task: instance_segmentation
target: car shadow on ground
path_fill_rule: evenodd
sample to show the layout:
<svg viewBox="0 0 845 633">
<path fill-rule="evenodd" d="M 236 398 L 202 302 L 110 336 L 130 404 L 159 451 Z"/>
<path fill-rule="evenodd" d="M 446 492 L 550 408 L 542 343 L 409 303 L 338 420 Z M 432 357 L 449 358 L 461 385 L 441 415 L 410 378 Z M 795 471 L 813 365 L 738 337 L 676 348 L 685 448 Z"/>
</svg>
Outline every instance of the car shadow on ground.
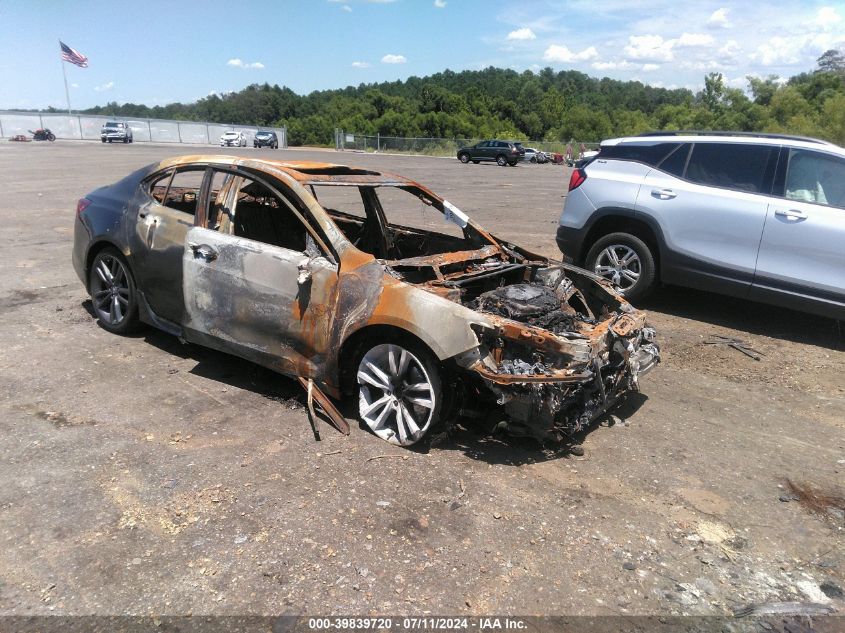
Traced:
<svg viewBox="0 0 845 633">
<path fill-rule="evenodd" d="M 845 323 L 829 318 L 746 300 L 688 288 L 668 286 L 658 290 L 649 298 L 637 303 L 636 307 L 653 312 L 657 312 L 759 335 L 836 350 L 845 350 Z"/>
<path fill-rule="evenodd" d="M 434 435 L 429 442 L 424 442 L 409 449 L 423 453 L 433 450 L 458 451 L 473 459 L 491 464 L 517 466 L 563 459 L 583 459 L 580 448 L 589 434 L 604 430 L 617 424 L 628 425 L 628 421 L 648 399 L 643 393 L 636 392 L 630 394 L 609 411 L 601 415 L 586 429 L 563 442 L 542 442 L 534 438 L 513 436 L 495 429 L 497 422 L 502 417 L 458 421 L 449 431 Z"/>
<path fill-rule="evenodd" d="M 512 436 L 495 428 L 502 417 L 493 413 L 479 418 L 462 419 L 451 425 L 448 431 L 434 432 L 429 438 L 405 449 L 424 455 L 432 451 L 458 451 L 473 459 L 487 463 L 516 466 L 565 458 L 580 458 L 572 454 L 572 446 L 579 447 L 590 433 L 618 423 L 626 424 L 647 399 L 643 393 L 632 393 L 608 413 L 602 415 L 585 430 L 563 443 L 543 443 L 533 438 Z M 307 396 L 298 381 L 241 358 L 202 346 L 181 342 L 177 337 L 148 326 L 144 326 L 128 337 L 140 339 L 166 353 L 182 359 L 190 359 L 196 363 L 187 373 L 217 382 L 224 386 L 250 391 L 278 403 L 286 409 L 301 410 L 307 407 Z M 338 403 L 338 408 L 346 418 L 354 432 L 369 434 L 373 442 L 381 442 L 357 417 L 354 397 Z M 90 299 L 83 302 L 82 307 L 96 320 Z M 326 428 L 324 423 L 319 425 L 321 429 Z"/>
</svg>

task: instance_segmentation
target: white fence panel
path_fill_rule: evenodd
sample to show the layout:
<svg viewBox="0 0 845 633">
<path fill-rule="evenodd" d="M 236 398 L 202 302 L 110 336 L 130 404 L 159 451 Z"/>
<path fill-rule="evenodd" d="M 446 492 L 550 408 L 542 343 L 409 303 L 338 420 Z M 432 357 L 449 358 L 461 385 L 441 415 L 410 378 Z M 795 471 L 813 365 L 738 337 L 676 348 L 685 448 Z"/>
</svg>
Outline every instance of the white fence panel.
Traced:
<svg viewBox="0 0 845 633">
<path fill-rule="evenodd" d="M 200 144 L 207 144 L 209 141 L 207 131 L 207 127 L 205 123 L 181 122 L 179 124 L 181 143 Z"/>
<path fill-rule="evenodd" d="M 7 138 L 21 134 L 28 135 L 29 130 L 35 130 L 41 127 L 41 120 L 39 115 L 14 115 L 4 115 L 2 122 L 3 135 Z"/>
<path fill-rule="evenodd" d="M 226 125 L 205 122 L 160 120 L 156 119 L 135 119 L 97 115 L 70 115 L 59 113 L 32 113 L 8 111 L 0 111 L 0 137 L 7 138 L 21 134 L 29 136 L 29 132 L 44 127 L 49 128 L 58 139 L 99 140 L 102 127 L 108 121 L 126 121 L 132 130 L 134 142 L 153 142 L 218 145 L 220 136 L 226 131 L 233 130 L 244 132 L 247 142 L 247 146 L 251 147 L 258 129 L 272 130 L 276 132 L 280 147 L 287 147 L 286 128 L 258 128 L 254 126 Z"/>
<path fill-rule="evenodd" d="M 154 120 L 150 120 L 150 131 L 151 141 L 155 142 L 176 143 L 180 143 L 181 141 L 178 122 Z"/>
</svg>

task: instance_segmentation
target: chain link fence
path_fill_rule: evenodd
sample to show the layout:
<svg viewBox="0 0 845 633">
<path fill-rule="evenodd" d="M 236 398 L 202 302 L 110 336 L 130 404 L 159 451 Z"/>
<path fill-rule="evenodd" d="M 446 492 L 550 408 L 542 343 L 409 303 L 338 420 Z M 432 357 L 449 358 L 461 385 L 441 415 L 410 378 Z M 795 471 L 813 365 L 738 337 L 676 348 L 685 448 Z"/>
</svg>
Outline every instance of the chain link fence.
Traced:
<svg viewBox="0 0 845 633">
<path fill-rule="evenodd" d="M 47 128 L 59 139 L 92 140 L 100 140 L 100 132 L 104 122 L 119 120 L 127 123 L 133 131 L 133 140 L 137 142 L 148 142 L 217 145 L 223 132 L 235 130 L 244 133 L 248 146 L 252 145 L 256 131 L 273 131 L 277 134 L 279 147 L 287 147 L 286 127 L 279 128 L 231 125 L 223 125 L 218 123 L 101 116 L 52 113 L 38 113 L 7 111 L 0 111 L 0 138 L 10 138 L 17 135 L 28 135 L 34 130 Z"/>
<path fill-rule="evenodd" d="M 335 150 L 417 154 L 437 156 L 455 156 L 460 148 L 474 145 L 484 139 L 476 138 L 451 138 L 401 137 L 357 134 L 338 129 L 335 133 Z M 576 160 L 585 152 L 599 149 L 599 143 L 571 141 L 567 142 L 555 141 L 523 141 L 519 141 L 525 148 L 532 148 L 550 154 L 558 153 L 570 160 Z"/>
</svg>

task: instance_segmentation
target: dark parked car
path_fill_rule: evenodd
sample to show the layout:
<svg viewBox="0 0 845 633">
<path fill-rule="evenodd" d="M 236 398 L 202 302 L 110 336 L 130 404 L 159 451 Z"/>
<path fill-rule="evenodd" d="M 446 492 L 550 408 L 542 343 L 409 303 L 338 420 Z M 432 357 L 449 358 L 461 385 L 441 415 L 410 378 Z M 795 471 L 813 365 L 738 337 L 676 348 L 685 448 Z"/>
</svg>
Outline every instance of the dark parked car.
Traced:
<svg viewBox="0 0 845 633">
<path fill-rule="evenodd" d="M 471 162 L 477 164 L 482 161 L 494 161 L 501 166 L 509 165 L 514 166 L 520 161 L 525 159 L 525 150 L 521 143 L 508 141 L 494 140 L 484 140 L 470 147 L 463 147 L 457 151 L 457 158 L 464 164 Z"/>
<path fill-rule="evenodd" d="M 278 149 L 278 139 L 276 133 L 272 131 L 258 131 L 255 135 L 253 144 L 254 148 L 258 148 L 266 146 L 274 149 Z"/>
<path fill-rule="evenodd" d="M 505 428 L 552 442 L 574 436 L 627 394 L 638 390 L 638 378 L 660 360 L 653 330 L 645 325 L 645 314 L 631 307 L 610 283 L 584 270 L 547 260 L 494 237 L 455 206 L 422 185 L 400 176 L 324 163 L 275 161 L 227 156 L 187 156 L 150 165 L 79 200 L 74 235 L 73 266 L 91 295 L 94 312 L 105 329 L 122 335 L 142 321 L 188 341 L 231 353 L 306 382 L 310 391 L 355 398 L 360 418 L 378 437 L 398 445 L 412 445 L 438 425 L 465 411 L 485 418 L 506 416 Z"/>
</svg>

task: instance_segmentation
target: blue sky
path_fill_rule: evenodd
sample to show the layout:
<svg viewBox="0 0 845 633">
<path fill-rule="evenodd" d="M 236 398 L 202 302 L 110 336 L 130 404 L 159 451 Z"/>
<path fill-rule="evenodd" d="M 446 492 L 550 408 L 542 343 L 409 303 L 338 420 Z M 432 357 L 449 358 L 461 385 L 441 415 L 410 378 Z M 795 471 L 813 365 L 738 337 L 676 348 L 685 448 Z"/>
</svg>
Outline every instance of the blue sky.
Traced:
<svg viewBox="0 0 845 633">
<path fill-rule="evenodd" d="M 132 4 L 89 0 L 0 0 L 0 108 L 65 107 L 58 38 L 90 58 L 89 69 L 66 65 L 73 108 L 84 108 L 110 101 L 156 104 L 193 101 L 211 93 L 238 90 L 255 81 L 288 86 L 298 93 L 430 74 L 444 70 L 480 69 L 490 65 L 518 70 L 577 69 L 590 75 L 639 80 L 656 86 L 699 88 L 706 72 L 722 72 L 731 85 L 745 88 L 747 74 L 788 76 L 813 68 L 818 54 L 830 48 L 845 48 L 845 1 L 794 0 L 778 9 L 776 3 L 757 0 L 734 1 L 622 0 L 244 0 L 240 2 L 209 0 L 201 2 L 149 0 Z"/>
</svg>

